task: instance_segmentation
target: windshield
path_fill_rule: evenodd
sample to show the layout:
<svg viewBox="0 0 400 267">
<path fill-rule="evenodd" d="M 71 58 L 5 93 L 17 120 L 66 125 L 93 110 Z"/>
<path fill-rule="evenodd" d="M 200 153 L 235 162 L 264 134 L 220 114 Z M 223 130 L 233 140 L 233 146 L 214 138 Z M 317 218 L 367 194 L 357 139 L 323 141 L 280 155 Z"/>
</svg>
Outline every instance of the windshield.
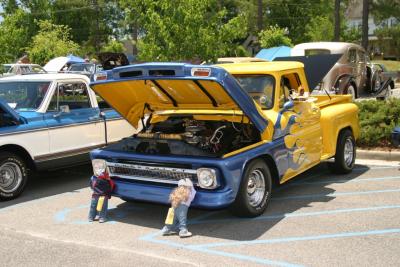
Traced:
<svg viewBox="0 0 400 267">
<path fill-rule="evenodd" d="M 21 111 L 26 110 L 36 110 L 40 105 L 49 87 L 50 82 L 22 82 L 16 81 L 14 82 L 0 82 L 0 97 L 8 103 L 11 108 L 17 109 Z"/>
<path fill-rule="evenodd" d="M 243 89 L 264 109 L 271 109 L 273 106 L 274 88 L 275 80 L 273 76 L 269 75 L 236 75 L 235 77 Z"/>
<path fill-rule="evenodd" d="M 94 72 L 94 65 L 92 64 L 74 64 L 70 66 L 69 71 L 79 71 L 92 72 L 90 73 Z"/>
</svg>

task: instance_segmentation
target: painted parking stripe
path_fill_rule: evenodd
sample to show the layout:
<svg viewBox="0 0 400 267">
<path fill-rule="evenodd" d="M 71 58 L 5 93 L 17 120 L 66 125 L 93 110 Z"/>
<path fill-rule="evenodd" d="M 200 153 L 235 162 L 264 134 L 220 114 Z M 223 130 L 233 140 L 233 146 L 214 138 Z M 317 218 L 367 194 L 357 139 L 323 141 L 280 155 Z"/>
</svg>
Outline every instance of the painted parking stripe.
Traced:
<svg viewBox="0 0 400 267">
<path fill-rule="evenodd" d="M 210 223 L 228 223 L 246 221 L 264 221 L 288 218 L 301 217 L 317 216 L 338 214 L 343 213 L 362 212 L 366 212 L 382 210 L 396 209 L 400 209 L 400 205 L 388 205 L 384 206 L 380 206 L 359 208 L 329 210 L 309 212 L 285 213 L 266 215 L 260 216 L 253 218 L 239 218 L 235 217 L 219 219 L 213 219 L 203 220 L 189 221 L 190 225 Z"/>
<path fill-rule="evenodd" d="M 326 184 L 345 183 L 350 183 L 369 182 L 381 181 L 390 180 L 395 180 L 400 179 L 400 176 L 390 176 L 386 177 L 366 178 L 351 179 L 353 178 L 345 179 L 334 179 L 330 180 L 312 181 L 309 182 L 305 181 L 297 181 L 290 184 L 290 185 L 294 186 L 295 185 L 303 185 L 322 184 Z"/>
<path fill-rule="evenodd" d="M 155 237 L 160 235 L 160 232 L 156 232 L 147 235 L 138 239 L 164 245 L 169 247 L 186 249 L 189 250 L 200 252 L 208 254 L 222 256 L 235 259 L 242 260 L 248 262 L 252 262 L 264 265 L 278 266 L 287 267 L 299 267 L 302 265 L 293 264 L 288 262 L 271 260 L 263 258 L 255 257 L 236 253 L 232 253 L 214 250 L 202 247 L 198 247 L 170 241 L 157 239 Z"/>
<path fill-rule="evenodd" d="M 61 197 L 83 192 L 84 191 L 88 189 L 86 188 L 80 188 L 82 189 L 78 189 L 71 192 L 67 192 L 49 196 L 41 198 L 31 200 L 27 200 L 27 201 L 4 207 L 0 209 L 0 213 L 10 210 L 15 209 L 21 207 L 27 206 L 32 204 L 44 202 L 48 200 L 56 199 Z"/>
<path fill-rule="evenodd" d="M 317 198 L 329 197 L 346 196 L 365 195 L 369 194 L 388 193 L 395 193 L 400 192 L 400 189 L 389 189 L 387 190 L 377 190 L 363 191 L 343 192 L 324 194 L 312 194 L 298 195 L 283 197 L 276 197 L 271 199 L 271 201 L 284 200 L 294 200 L 298 199 Z"/>
<path fill-rule="evenodd" d="M 283 243 L 305 241 L 309 241 L 329 239 L 340 238 L 358 237 L 375 235 L 396 234 L 400 234 L 400 228 L 392 228 L 394 229 L 373 230 L 369 231 L 357 232 L 347 232 L 343 233 L 327 234 L 310 236 L 290 237 L 262 240 L 244 241 L 224 242 L 208 244 L 198 245 L 192 245 L 192 247 L 208 248 L 215 247 L 237 246 L 244 245 L 270 244 Z"/>
</svg>

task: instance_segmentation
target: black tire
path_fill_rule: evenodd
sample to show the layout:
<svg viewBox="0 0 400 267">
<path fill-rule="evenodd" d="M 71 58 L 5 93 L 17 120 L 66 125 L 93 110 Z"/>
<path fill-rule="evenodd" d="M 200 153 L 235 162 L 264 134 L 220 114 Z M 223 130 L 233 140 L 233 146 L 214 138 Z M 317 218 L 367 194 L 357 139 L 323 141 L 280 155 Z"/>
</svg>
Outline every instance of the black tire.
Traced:
<svg viewBox="0 0 400 267">
<path fill-rule="evenodd" d="M 356 155 L 356 151 L 355 140 L 351 131 L 349 130 L 345 130 L 340 133 L 338 138 L 335 157 L 334 162 L 329 164 L 330 169 L 335 173 L 342 174 L 350 173 L 354 167 Z M 352 152 L 350 160 L 350 153 L 350 149 Z M 352 142 L 351 143 L 346 142 Z M 347 143 L 347 148 L 346 146 Z"/>
<path fill-rule="evenodd" d="M 250 162 L 247 166 L 243 175 L 240 187 L 235 200 L 231 207 L 231 212 L 235 215 L 241 217 L 255 217 L 260 215 L 264 212 L 270 201 L 271 197 L 271 192 L 272 184 L 271 173 L 267 164 L 261 159 L 257 159 Z M 254 182 L 258 179 L 264 179 L 264 187 L 265 189 L 263 193 L 259 192 L 255 196 Z M 254 198 L 258 200 L 251 203 L 251 199 L 255 200 Z M 249 190 L 254 190 L 253 193 L 249 193 Z"/>
<path fill-rule="evenodd" d="M 10 200 L 15 198 L 19 196 L 23 191 L 27 183 L 28 179 L 28 171 L 26 163 L 17 155 L 13 153 L 7 152 L 0 152 L 0 200 Z"/>
</svg>

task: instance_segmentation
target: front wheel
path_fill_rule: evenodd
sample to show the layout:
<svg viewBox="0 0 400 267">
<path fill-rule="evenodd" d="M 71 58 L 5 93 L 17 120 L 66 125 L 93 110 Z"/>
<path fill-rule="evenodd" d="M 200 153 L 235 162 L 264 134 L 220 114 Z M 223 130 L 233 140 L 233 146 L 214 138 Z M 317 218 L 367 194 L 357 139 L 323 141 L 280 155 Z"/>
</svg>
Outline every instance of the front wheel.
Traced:
<svg viewBox="0 0 400 267">
<path fill-rule="evenodd" d="M 349 84 L 345 90 L 344 89 L 344 94 L 350 94 L 352 97 L 353 102 L 356 98 L 356 93 L 355 88 L 353 84 Z"/>
<path fill-rule="evenodd" d="M 6 152 L 1 152 L 0 155 L 0 200 L 9 200 L 17 197 L 21 194 L 25 187 L 28 179 L 28 171 L 25 162 L 18 156 L 12 153 Z"/>
<path fill-rule="evenodd" d="M 242 217 L 255 217 L 260 215 L 264 212 L 270 201 L 271 197 L 271 193 L 272 183 L 271 174 L 269 168 L 265 162 L 260 159 L 256 159 L 249 163 L 245 170 L 239 190 L 235 200 L 230 210 L 236 215 Z"/>
<path fill-rule="evenodd" d="M 350 173 L 354 167 L 356 155 L 356 151 L 355 140 L 350 130 L 346 130 L 341 132 L 339 136 L 337 144 L 335 157 L 334 162 L 330 164 L 331 170 L 336 173 L 343 174 Z"/>
</svg>

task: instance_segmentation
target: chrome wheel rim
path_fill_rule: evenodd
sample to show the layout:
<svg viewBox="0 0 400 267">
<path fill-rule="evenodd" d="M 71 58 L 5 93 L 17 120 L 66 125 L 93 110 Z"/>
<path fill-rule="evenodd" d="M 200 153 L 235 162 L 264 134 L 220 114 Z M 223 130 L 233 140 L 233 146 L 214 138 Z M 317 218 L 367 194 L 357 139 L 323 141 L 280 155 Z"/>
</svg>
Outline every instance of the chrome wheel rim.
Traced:
<svg viewBox="0 0 400 267">
<path fill-rule="evenodd" d="M 346 139 L 344 150 L 344 158 L 345 162 L 348 167 L 352 165 L 354 156 L 354 146 L 352 141 L 349 137 L 348 139 Z"/>
<path fill-rule="evenodd" d="M 22 176 L 23 178 L 22 172 L 19 166 L 16 164 L 12 162 L 6 162 L 0 166 L 0 188 L 3 192 L 8 193 L 10 193 L 14 191 L 18 188 L 22 181 Z"/>
<path fill-rule="evenodd" d="M 249 202 L 249 203 L 252 207 L 256 207 L 260 204 L 262 203 L 264 197 L 265 191 L 265 177 L 263 173 L 260 169 L 256 169 L 251 172 L 248 180 L 247 189 L 247 194 Z"/>
</svg>

